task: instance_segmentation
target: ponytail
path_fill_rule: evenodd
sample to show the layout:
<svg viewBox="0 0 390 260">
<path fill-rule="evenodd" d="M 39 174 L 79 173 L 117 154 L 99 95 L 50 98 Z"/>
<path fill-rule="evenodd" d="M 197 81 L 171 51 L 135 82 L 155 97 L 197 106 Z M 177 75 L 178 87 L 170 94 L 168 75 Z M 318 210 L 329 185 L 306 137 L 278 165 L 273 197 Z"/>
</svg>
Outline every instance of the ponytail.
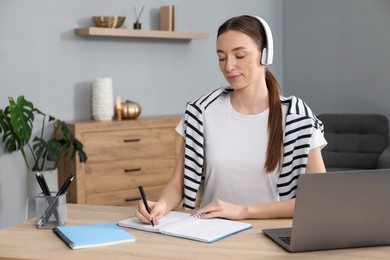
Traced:
<svg viewBox="0 0 390 260">
<path fill-rule="evenodd" d="M 281 107 L 280 98 L 281 92 L 280 87 L 276 79 L 269 69 L 266 67 L 266 83 L 269 94 L 269 107 L 268 130 L 268 134 L 269 136 L 268 141 L 266 158 L 265 167 L 266 172 L 272 172 L 278 167 L 279 171 L 281 169 L 282 157 L 283 134 L 282 119 L 282 111 Z"/>
</svg>

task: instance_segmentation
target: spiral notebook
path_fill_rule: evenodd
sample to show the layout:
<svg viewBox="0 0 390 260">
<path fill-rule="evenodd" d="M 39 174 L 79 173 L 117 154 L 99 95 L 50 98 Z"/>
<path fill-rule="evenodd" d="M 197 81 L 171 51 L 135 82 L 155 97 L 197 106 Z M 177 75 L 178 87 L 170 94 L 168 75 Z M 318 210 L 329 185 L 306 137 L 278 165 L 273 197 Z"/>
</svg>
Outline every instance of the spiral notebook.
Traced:
<svg viewBox="0 0 390 260">
<path fill-rule="evenodd" d="M 241 222 L 218 218 L 208 219 L 201 219 L 199 215 L 191 216 L 191 214 L 174 211 L 168 213 L 160 220 L 160 224 L 154 226 L 140 222 L 136 217 L 123 220 L 118 222 L 118 226 L 126 227 L 173 236 L 209 243 L 214 242 L 225 237 L 250 228 L 253 226 L 248 223 Z"/>
</svg>

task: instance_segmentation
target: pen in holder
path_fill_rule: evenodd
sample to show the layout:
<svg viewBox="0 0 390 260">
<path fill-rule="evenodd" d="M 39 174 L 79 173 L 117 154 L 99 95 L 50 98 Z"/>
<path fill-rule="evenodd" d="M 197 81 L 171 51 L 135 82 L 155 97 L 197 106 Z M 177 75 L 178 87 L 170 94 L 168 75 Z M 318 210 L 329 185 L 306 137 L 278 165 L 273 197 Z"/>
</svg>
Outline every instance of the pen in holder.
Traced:
<svg viewBox="0 0 390 260">
<path fill-rule="evenodd" d="M 41 174 L 37 171 L 37 180 L 42 184 L 43 190 L 43 194 L 35 197 L 36 207 L 36 227 L 39 228 L 53 228 L 53 227 L 66 225 L 67 221 L 66 193 L 70 185 L 75 177 L 75 173 L 73 172 L 69 175 L 59 190 L 56 194 L 48 191 L 41 179 L 42 178 Z"/>
<path fill-rule="evenodd" d="M 40 229 L 51 229 L 57 226 L 62 226 L 66 225 L 67 221 L 67 212 L 66 197 L 66 193 L 59 195 L 55 195 L 57 194 L 52 192 L 50 197 L 43 194 L 39 194 L 38 196 L 35 196 L 36 214 L 36 227 Z"/>
</svg>

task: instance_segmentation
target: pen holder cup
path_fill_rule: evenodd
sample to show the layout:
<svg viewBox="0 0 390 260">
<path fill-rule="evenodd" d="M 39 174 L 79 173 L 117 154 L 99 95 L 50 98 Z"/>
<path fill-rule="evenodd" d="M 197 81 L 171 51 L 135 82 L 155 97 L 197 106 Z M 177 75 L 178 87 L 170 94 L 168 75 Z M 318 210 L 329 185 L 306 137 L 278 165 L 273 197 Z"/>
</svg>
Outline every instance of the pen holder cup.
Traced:
<svg viewBox="0 0 390 260">
<path fill-rule="evenodd" d="M 58 226 L 63 226 L 67 224 L 67 210 L 66 197 L 66 193 L 63 194 L 56 197 L 56 193 L 52 193 L 52 196 L 45 196 L 42 194 L 35 196 L 36 220 L 36 227 L 39 229 L 51 229 Z"/>
</svg>

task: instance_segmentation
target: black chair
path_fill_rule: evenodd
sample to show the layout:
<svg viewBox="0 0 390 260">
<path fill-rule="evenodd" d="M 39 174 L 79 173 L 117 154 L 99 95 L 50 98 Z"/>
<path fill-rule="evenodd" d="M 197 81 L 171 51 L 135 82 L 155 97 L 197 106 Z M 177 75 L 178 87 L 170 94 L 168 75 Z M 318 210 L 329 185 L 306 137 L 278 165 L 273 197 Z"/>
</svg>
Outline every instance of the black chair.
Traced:
<svg viewBox="0 0 390 260">
<path fill-rule="evenodd" d="M 386 116 L 375 114 L 323 114 L 317 116 L 324 123 L 324 134 L 328 144 L 322 151 L 324 161 L 327 171 L 337 171 L 346 170 L 390 168 L 390 148 L 388 139 L 389 137 L 389 129 L 388 120 Z"/>
</svg>

